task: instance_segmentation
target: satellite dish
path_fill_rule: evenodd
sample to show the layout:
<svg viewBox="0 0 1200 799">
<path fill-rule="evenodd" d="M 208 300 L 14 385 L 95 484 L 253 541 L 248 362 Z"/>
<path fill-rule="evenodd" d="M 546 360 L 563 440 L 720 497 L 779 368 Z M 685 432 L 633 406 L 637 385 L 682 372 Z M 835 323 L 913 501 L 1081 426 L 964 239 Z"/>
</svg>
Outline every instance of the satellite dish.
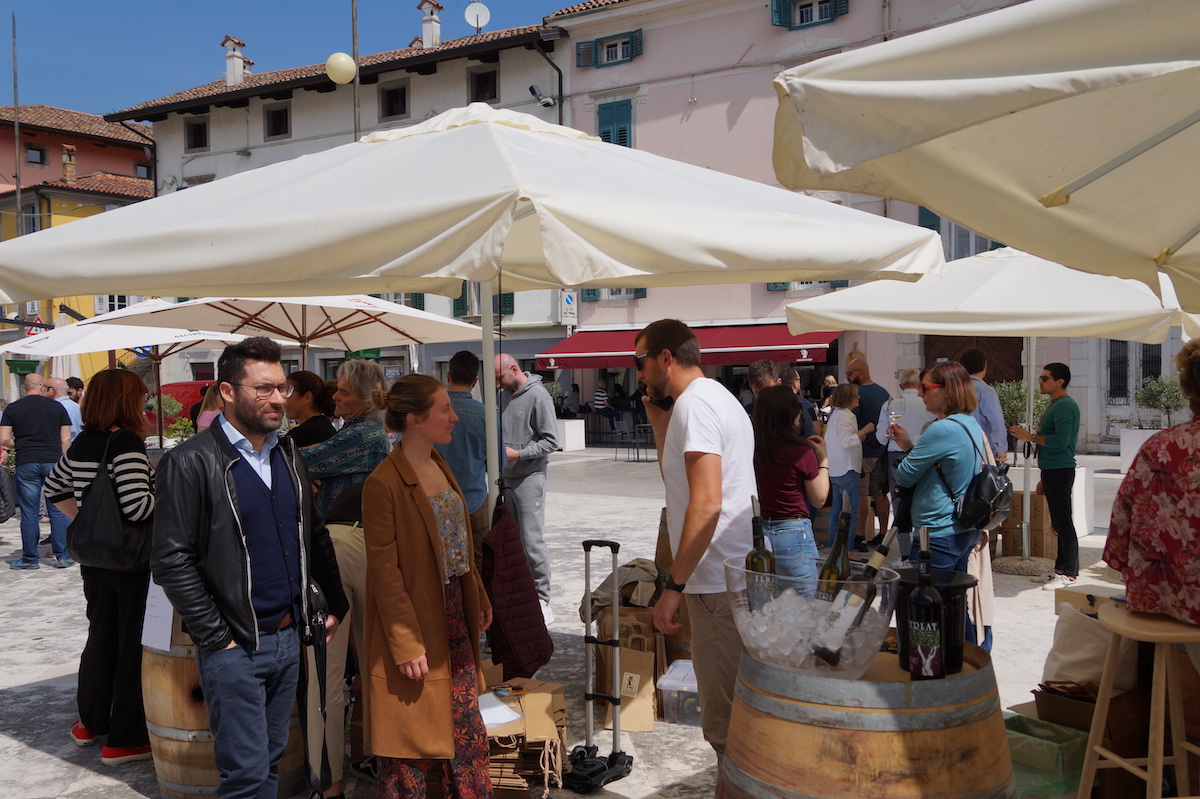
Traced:
<svg viewBox="0 0 1200 799">
<path fill-rule="evenodd" d="M 486 26 L 490 20 L 490 10 L 478 0 L 471 0 L 467 6 L 464 13 L 465 19 L 468 24 L 475 28 L 478 33 L 482 27 Z"/>
</svg>

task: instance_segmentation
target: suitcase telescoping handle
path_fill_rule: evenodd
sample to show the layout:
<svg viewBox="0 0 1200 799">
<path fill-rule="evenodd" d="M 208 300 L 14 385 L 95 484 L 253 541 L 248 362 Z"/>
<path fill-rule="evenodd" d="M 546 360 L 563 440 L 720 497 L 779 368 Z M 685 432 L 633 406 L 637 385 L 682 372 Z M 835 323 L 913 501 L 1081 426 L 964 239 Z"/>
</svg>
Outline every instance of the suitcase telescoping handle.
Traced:
<svg viewBox="0 0 1200 799">
<path fill-rule="evenodd" d="M 583 541 L 582 545 L 585 553 L 585 581 L 586 593 L 585 606 L 588 610 L 585 623 L 585 645 L 613 647 L 611 694 L 596 693 L 593 669 L 593 658 L 585 653 L 585 684 L 588 691 L 584 694 L 586 718 L 586 746 L 592 746 L 593 728 L 593 700 L 603 700 L 614 706 L 613 745 L 614 752 L 619 748 L 620 732 L 620 631 L 619 622 L 620 586 L 617 578 L 619 542 L 592 539 Z M 611 549 L 613 590 L 612 605 L 612 638 L 604 639 L 592 635 L 591 603 L 592 587 L 590 572 L 590 554 L 594 547 Z"/>
</svg>

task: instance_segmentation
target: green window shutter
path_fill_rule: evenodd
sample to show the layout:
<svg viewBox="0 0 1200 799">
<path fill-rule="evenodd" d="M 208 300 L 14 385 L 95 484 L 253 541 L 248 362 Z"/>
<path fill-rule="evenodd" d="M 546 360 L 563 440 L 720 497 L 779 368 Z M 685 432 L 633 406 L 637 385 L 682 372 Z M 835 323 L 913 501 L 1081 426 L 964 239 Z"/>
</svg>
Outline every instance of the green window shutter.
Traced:
<svg viewBox="0 0 1200 799">
<path fill-rule="evenodd" d="M 581 301 L 586 302 L 594 302 L 599 301 L 600 289 L 582 289 L 580 293 Z"/>
<path fill-rule="evenodd" d="M 647 288 L 634 288 L 634 299 L 645 299 L 647 296 Z"/>
<path fill-rule="evenodd" d="M 382 299 L 382 293 L 378 293 L 380 294 L 369 294 L 368 296 L 379 299 Z"/>
<path fill-rule="evenodd" d="M 425 310 L 425 297 L 424 293 L 413 293 L 410 295 L 411 303 L 411 307 L 418 310 Z"/>
<path fill-rule="evenodd" d="M 584 67 L 594 67 L 596 63 L 596 41 L 584 41 L 577 43 L 576 50 L 576 66 L 581 68 Z"/>
<path fill-rule="evenodd" d="M 837 280 L 835 281 L 830 281 L 830 287 L 835 289 L 840 288 L 845 288 L 849 286 L 849 280 Z"/>
<path fill-rule="evenodd" d="M 831 19 L 848 14 L 849 8 L 849 0 L 832 0 L 831 5 Z"/>
<path fill-rule="evenodd" d="M 790 284 L 787 282 L 772 282 L 766 284 L 768 291 L 787 291 Z"/>
<path fill-rule="evenodd" d="M 925 207 L 919 207 L 918 222 L 919 226 L 936 231 L 940 231 L 940 217 Z"/>
<path fill-rule="evenodd" d="M 632 99 L 600 104 L 597 109 L 598 119 L 598 134 L 603 141 L 631 148 L 632 116 Z"/>
<path fill-rule="evenodd" d="M 642 28 L 629 33 L 630 43 L 630 55 L 631 59 L 642 55 L 643 51 L 643 45 Z"/>
<path fill-rule="evenodd" d="M 771 0 L 771 25 L 789 28 L 791 27 L 791 9 L 792 5 L 791 0 Z"/>
<path fill-rule="evenodd" d="M 467 315 L 469 308 L 467 291 L 468 287 L 466 281 L 463 281 L 462 291 L 459 297 L 454 300 L 453 305 L 453 316 L 458 317 L 463 317 Z"/>
<path fill-rule="evenodd" d="M 502 293 L 499 297 L 499 312 L 503 315 L 510 315 L 514 313 L 515 299 L 515 293 Z"/>
</svg>

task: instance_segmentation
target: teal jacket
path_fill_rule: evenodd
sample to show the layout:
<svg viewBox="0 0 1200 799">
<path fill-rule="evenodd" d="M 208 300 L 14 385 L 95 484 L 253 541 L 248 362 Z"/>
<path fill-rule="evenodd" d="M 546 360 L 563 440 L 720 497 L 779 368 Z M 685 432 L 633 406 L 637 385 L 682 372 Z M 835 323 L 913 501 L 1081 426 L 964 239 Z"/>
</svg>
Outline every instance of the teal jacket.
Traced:
<svg viewBox="0 0 1200 799">
<path fill-rule="evenodd" d="M 896 474 L 900 486 L 916 486 L 913 497 L 912 510 L 914 532 L 921 527 L 928 527 L 931 537 L 943 537 L 966 532 L 968 528 L 953 519 L 955 498 L 962 495 L 982 464 L 983 440 L 982 429 L 972 416 L 964 414 L 954 414 L 944 420 L 938 420 L 929 425 L 921 435 L 919 441 L 899 465 Z M 938 463 L 954 495 L 946 491 L 946 485 L 938 476 L 934 468 Z M 961 422 L 965 429 L 953 420 Z"/>
</svg>

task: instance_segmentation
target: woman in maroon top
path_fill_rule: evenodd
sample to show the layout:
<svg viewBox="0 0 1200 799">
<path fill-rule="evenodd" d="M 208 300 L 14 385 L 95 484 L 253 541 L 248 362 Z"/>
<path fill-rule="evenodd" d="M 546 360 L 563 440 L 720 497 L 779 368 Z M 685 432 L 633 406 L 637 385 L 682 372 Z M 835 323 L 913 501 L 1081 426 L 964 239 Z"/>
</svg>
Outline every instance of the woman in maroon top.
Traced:
<svg viewBox="0 0 1200 799">
<path fill-rule="evenodd" d="M 777 572 L 788 576 L 815 579 L 817 575 L 817 552 L 808 505 L 821 508 L 827 500 L 830 485 L 828 463 L 824 439 L 818 436 L 804 437 L 800 430 L 802 407 L 788 386 L 774 386 L 762 390 L 757 399 L 752 414 L 755 443 L 754 463 L 764 529 L 776 558 Z"/>
</svg>

